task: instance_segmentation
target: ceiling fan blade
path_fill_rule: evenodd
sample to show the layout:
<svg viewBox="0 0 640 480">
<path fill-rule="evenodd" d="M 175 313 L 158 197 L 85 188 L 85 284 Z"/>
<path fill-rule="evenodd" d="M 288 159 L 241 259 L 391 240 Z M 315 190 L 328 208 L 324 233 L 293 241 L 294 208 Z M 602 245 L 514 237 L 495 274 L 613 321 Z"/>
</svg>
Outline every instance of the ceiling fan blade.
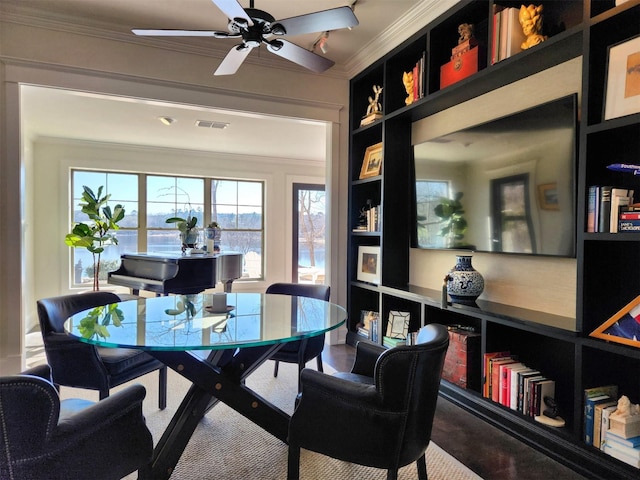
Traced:
<svg viewBox="0 0 640 480">
<path fill-rule="evenodd" d="M 358 20 L 350 7 L 346 6 L 280 20 L 274 23 L 271 29 L 273 34 L 297 35 L 302 34 L 341 29 L 355 26 L 359 24 Z M 283 28 L 284 32 L 279 28 Z"/>
<path fill-rule="evenodd" d="M 225 57 L 214 73 L 215 76 L 226 75 L 231 75 L 235 73 L 253 48 L 244 44 L 240 44 L 232 48 Z"/>
<path fill-rule="evenodd" d="M 252 26 L 253 22 L 250 17 L 237 0 L 212 0 L 213 3 L 226 15 L 228 19 L 233 20 L 244 20 L 248 26 Z M 243 23 L 242 21 L 237 23 Z"/>
<path fill-rule="evenodd" d="M 132 29 L 132 31 L 135 35 L 142 36 L 179 36 L 202 37 L 227 38 L 238 38 L 242 36 L 239 34 L 232 34 L 225 32 L 218 31 L 196 30 L 160 29 Z"/>
<path fill-rule="evenodd" d="M 282 39 L 277 39 L 267 44 L 267 49 L 271 52 L 281 57 L 291 61 L 309 69 L 317 73 L 323 72 L 335 64 L 332 60 L 326 58 L 305 49 L 297 45 Z"/>
</svg>

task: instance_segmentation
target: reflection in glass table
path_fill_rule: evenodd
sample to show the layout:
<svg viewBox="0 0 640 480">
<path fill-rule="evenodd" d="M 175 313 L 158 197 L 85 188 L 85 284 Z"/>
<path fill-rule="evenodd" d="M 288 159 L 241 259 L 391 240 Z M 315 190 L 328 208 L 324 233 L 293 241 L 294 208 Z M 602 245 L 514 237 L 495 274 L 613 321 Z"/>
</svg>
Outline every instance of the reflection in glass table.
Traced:
<svg viewBox="0 0 640 480">
<path fill-rule="evenodd" d="M 346 318 L 346 311 L 340 306 L 317 299 L 284 295 L 249 293 L 227 293 L 227 308 L 222 311 L 212 311 L 212 294 L 180 295 L 129 300 L 80 312 L 69 318 L 64 328 L 81 341 L 106 347 L 139 348 L 149 353 L 193 383 L 156 447 L 151 463 L 139 472 L 139 478 L 169 478 L 199 421 L 218 401 L 222 401 L 286 443 L 289 415 L 267 401 L 245 385 L 244 379 L 272 355 L 284 343 L 323 334 L 342 325 Z"/>
</svg>

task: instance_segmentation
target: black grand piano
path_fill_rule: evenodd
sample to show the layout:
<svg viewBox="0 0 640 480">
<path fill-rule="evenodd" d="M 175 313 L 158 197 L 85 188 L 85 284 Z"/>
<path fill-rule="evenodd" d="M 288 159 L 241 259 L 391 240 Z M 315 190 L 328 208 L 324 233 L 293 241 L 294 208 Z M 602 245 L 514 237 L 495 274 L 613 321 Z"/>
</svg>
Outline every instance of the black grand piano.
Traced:
<svg viewBox="0 0 640 480">
<path fill-rule="evenodd" d="M 237 252 L 222 252 L 224 253 L 189 255 L 162 253 L 129 253 L 121 255 L 121 265 L 119 269 L 108 273 L 108 283 L 130 288 L 133 294 L 138 295 L 140 290 L 146 290 L 161 295 L 172 293 L 177 294 L 192 294 L 199 293 L 206 289 L 215 287 L 219 281 L 223 283 L 225 292 L 230 292 L 233 280 L 242 277 L 243 255 Z"/>
</svg>

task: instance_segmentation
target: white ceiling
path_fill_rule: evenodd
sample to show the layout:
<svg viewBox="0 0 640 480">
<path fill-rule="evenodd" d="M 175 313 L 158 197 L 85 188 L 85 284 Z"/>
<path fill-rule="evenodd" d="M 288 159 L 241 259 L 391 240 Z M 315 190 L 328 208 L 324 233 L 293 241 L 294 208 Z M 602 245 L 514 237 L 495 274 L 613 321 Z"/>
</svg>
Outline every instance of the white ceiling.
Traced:
<svg viewBox="0 0 640 480">
<path fill-rule="evenodd" d="M 265 155 L 295 159 L 324 160 L 326 139 L 324 124 L 276 117 L 263 117 L 207 108 L 95 95 L 36 87 L 23 87 L 23 130 L 32 137 L 55 137 L 255 155 Z M 227 18 L 210 0 L 0 0 L 0 7 L 29 16 L 86 27 L 94 26 L 96 31 L 130 35 L 131 27 L 143 28 L 205 30 L 226 30 Z M 349 72 L 363 55 L 383 55 L 384 41 L 391 36 L 409 37 L 409 29 L 429 23 L 421 14 L 425 12 L 442 11 L 459 0 L 358 0 L 354 8 L 360 23 L 356 28 L 330 32 L 327 57 L 336 61 L 335 72 Z M 254 7 L 268 12 L 277 19 L 353 4 L 353 0 L 318 0 L 312 1 L 272 0 L 255 0 Z M 196 38 L 159 39 L 132 37 L 141 42 L 174 42 L 200 49 L 206 46 L 212 53 L 212 71 L 237 41 L 224 39 Z M 198 128 L 193 125 L 197 119 L 227 122 L 231 125 L 223 130 Z M 310 50 L 320 33 L 285 38 Z M 252 61 L 252 55 L 265 57 L 277 64 L 285 61 L 271 54 L 253 51 L 246 62 Z M 160 116 L 168 116 L 177 120 L 170 126 L 163 125 L 156 118 Z M 249 0 L 239 0 L 242 7 L 249 7 Z"/>
</svg>

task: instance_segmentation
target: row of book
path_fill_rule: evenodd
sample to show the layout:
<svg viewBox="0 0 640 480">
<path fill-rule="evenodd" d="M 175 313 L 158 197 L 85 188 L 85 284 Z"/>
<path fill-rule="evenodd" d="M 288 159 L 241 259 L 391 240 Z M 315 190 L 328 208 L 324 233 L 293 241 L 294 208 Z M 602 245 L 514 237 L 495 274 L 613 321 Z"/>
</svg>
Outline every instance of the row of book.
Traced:
<svg viewBox="0 0 640 480">
<path fill-rule="evenodd" d="M 629 433 L 614 427 L 611 415 L 618 409 L 618 388 L 615 384 L 585 389 L 584 394 L 584 439 L 585 443 L 599 449 L 605 453 L 636 468 L 640 468 L 640 436 L 637 428 Z"/>
<path fill-rule="evenodd" d="M 380 216 L 380 205 L 372 205 L 362 209 L 360 215 L 359 224 L 352 230 L 355 232 L 376 232 L 380 231 L 381 227 Z"/>
<path fill-rule="evenodd" d="M 413 78 L 413 82 L 412 103 L 424 97 L 425 93 L 424 84 L 425 74 L 426 52 L 423 52 L 422 56 L 414 66 L 412 70 Z"/>
<path fill-rule="evenodd" d="M 640 231 L 640 204 L 633 204 L 634 190 L 608 185 L 593 185 L 588 188 L 587 209 L 587 232 L 594 232 L 615 233 L 625 231 Z"/>
<path fill-rule="evenodd" d="M 361 316 L 360 321 L 357 325 L 357 329 L 356 332 L 357 334 L 374 342 L 378 341 L 379 312 L 366 310 L 361 310 Z"/>
<path fill-rule="evenodd" d="M 493 35 L 491 41 L 491 63 L 494 64 L 507 58 L 517 53 L 521 52 L 521 44 L 527 39 L 519 22 L 519 8 L 511 7 L 504 7 L 494 4 L 494 11 L 492 19 L 493 23 Z"/>
<path fill-rule="evenodd" d="M 537 369 L 528 367 L 523 363 L 519 361 L 517 356 L 511 355 L 509 351 L 485 353 L 484 357 L 484 375 L 483 396 L 530 417 L 541 416 L 545 408 L 544 397 L 555 398 L 555 381 L 546 377 Z"/>
</svg>

